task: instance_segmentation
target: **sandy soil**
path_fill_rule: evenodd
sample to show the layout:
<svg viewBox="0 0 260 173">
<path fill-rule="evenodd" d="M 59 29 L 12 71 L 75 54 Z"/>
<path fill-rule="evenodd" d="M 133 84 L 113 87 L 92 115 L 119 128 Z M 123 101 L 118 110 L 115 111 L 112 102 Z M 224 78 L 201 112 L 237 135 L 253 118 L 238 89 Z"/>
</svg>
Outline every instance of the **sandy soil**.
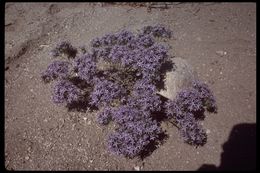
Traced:
<svg viewBox="0 0 260 173">
<path fill-rule="evenodd" d="M 204 164 L 212 164 L 219 166 L 221 162 L 222 145 L 227 141 L 233 126 L 243 123 L 256 123 L 256 3 L 176 3 L 169 5 L 168 9 L 153 8 L 149 11 L 146 6 L 112 5 L 106 5 L 90 3 L 55 4 L 45 3 L 7 3 L 5 7 L 5 167 L 9 170 L 133 170 L 136 165 L 142 170 L 196 170 Z M 49 56 L 49 52 L 54 45 L 61 40 L 69 40 L 76 46 L 83 44 L 89 45 L 90 39 L 125 28 L 133 31 L 144 26 L 161 23 L 170 27 L 174 33 L 174 38 L 170 40 L 172 55 L 184 58 L 193 66 L 201 80 L 207 82 L 215 94 L 219 109 L 217 114 L 208 114 L 203 124 L 208 133 L 208 141 L 205 146 L 197 148 L 184 143 L 179 137 L 177 129 L 173 125 L 165 124 L 169 137 L 165 143 L 142 161 L 130 160 L 110 154 L 107 150 L 104 140 L 109 132 L 109 128 L 99 126 L 95 121 L 95 113 L 69 112 L 62 107 L 54 105 L 51 101 L 51 85 L 44 85 L 41 81 L 40 74 L 53 59 Z"/>
</svg>

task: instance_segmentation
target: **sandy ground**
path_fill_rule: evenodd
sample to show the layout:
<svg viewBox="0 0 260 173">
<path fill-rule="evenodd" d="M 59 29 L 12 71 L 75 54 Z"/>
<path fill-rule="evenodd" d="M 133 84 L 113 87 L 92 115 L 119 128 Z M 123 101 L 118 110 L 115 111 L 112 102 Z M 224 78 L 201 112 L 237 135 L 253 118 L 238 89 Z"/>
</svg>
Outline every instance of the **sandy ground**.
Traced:
<svg viewBox="0 0 260 173">
<path fill-rule="evenodd" d="M 174 3 L 167 9 L 154 8 L 149 12 L 146 7 L 137 7 L 125 5 L 107 5 L 83 3 L 61 4 L 37 3 L 7 3 L 5 7 L 5 167 L 9 170 L 133 170 L 135 166 L 139 166 L 141 170 L 196 170 L 204 164 L 212 164 L 219 166 L 221 162 L 222 145 L 228 140 L 231 131 L 234 126 L 243 123 L 256 123 L 256 3 Z M 49 56 L 49 52 L 54 45 L 61 40 L 69 40 L 76 46 L 83 44 L 89 45 L 90 39 L 125 28 L 134 31 L 147 25 L 161 23 L 172 28 L 175 37 L 169 41 L 172 46 L 171 54 L 185 59 L 193 66 L 201 80 L 207 82 L 215 95 L 219 109 L 217 114 L 208 114 L 204 122 L 204 126 L 208 133 L 208 141 L 205 146 L 197 148 L 184 143 L 179 137 L 177 129 L 171 125 L 165 125 L 169 136 L 165 143 L 141 162 L 136 159 L 130 160 L 110 154 L 106 148 L 105 139 L 109 132 L 109 128 L 99 126 L 95 121 L 95 113 L 69 112 L 62 107 L 54 105 L 51 101 L 51 85 L 44 85 L 41 81 L 40 74 L 53 59 Z"/>
</svg>

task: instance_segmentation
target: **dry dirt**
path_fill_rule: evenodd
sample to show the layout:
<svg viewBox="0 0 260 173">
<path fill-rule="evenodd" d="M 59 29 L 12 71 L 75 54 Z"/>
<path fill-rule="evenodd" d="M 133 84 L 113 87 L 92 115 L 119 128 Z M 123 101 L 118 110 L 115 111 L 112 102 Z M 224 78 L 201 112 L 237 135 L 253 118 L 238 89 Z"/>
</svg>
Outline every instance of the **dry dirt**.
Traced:
<svg viewBox="0 0 260 173">
<path fill-rule="evenodd" d="M 142 170 L 197 170 L 202 164 L 213 164 L 219 167 L 221 160 L 222 146 L 228 139 L 233 126 L 243 123 L 256 123 L 256 3 L 176 3 L 170 4 L 168 9 L 158 8 L 152 8 L 148 11 L 146 6 L 112 5 L 103 5 L 99 3 L 6 3 L 5 8 L 5 167 L 9 170 L 133 170 L 136 165 Z M 40 74 L 53 59 L 49 56 L 49 52 L 58 41 L 69 40 L 76 46 L 83 44 L 89 45 L 90 39 L 125 28 L 134 31 L 147 25 L 159 23 L 168 26 L 173 30 L 174 38 L 169 42 L 172 46 L 171 54 L 185 59 L 193 66 L 201 80 L 207 82 L 215 95 L 219 109 L 217 114 L 208 114 L 204 122 L 204 127 L 208 133 L 208 141 L 206 145 L 196 148 L 184 143 L 179 137 L 177 129 L 169 124 L 165 126 L 169 136 L 165 143 L 142 161 L 130 160 L 110 154 L 106 148 L 105 139 L 109 132 L 109 128 L 99 126 L 95 121 L 95 113 L 69 112 L 62 107 L 55 105 L 51 102 L 51 85 L 44 85 L 40 78 Z"/>
</svg>

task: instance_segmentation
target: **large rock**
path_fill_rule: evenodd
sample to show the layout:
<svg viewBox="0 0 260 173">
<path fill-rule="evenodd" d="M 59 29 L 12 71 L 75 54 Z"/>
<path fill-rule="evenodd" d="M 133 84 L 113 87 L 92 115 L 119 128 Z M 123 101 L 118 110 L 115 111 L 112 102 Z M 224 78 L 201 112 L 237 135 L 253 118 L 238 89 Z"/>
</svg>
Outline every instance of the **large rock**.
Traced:
<svg viewBox="0 0 260 173">
<path fill-rule="evenodd" d="M 191 87 L 192 83 L 192 81 L 198 78 L 197 75 L 193 69 L 191 65 L 189 65 L 187 61 L 185 59 L 178 57 L 176 57 L 172 59 L 173 65 L 173 67 L 171 71 L 166 72 L 166 76 L 164 81 L 165 89 L 160 90 L 158 93 L 159 94 L 167 98 L 172 100 L 176 97 L 177 93 L 178 92 L 182 89 L 189 87 Z"/>
</svg>

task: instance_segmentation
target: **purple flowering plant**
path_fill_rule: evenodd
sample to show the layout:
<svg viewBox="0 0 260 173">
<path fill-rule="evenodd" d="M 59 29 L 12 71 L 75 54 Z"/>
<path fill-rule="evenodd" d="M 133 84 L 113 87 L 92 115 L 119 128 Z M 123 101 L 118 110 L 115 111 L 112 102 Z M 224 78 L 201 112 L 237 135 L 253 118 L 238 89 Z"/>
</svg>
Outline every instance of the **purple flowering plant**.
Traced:
<svg viewBox="0 0 260 173">
<path fill-rule="evenodd" d="M 159 89 L 157 84 L 163 81 L 161 72 L 170 57 L 168 53 L 169 48 L 162 43 L 158 38 L 170 39 L 173 33 L 163 25 L 156 25 L 154 26 L 145 26 L 139 33 L 135 34 L 131 31 L 123 30 L 113 34 L 107 34 L 102 37 L 94 38 L 90 43 L 91 48 L 88 53 L 85 46 L 78 47 L 83 53 L 79 54 L 77 48 L 73 47 L 69 41 L 64 41 L 56 45 L 51 54 L 53 58 L 66 54 L 68 59 L 63 61 L 53 61 L 41 75 L 44 82 L 49 82 L 57 80 L 53 88 L 52 99 L 55 104 L 65 104 L 68 108 L 83 103 L 86 110 L 91 106 L 97 108 L 97 122 L 101 125 L 106 125 L 113 121 L 116 125 L 114 131 L 108 136 L 107 141 L 108 148 L 112 153 L 129 158 L 140 157 L 152 145 L 160 140 L 160 136 L 166 133 L 161 129 L 159 117 L 166 117 L 162 120 L 173 122 L 177 126 L 184 141 L 192 145 L 203 145 L 206 141 L 207 137 L 205 131 L 200 124 L 200 121 L 204 111 L 216 112 L 217 108 L 215 98 L 207 85 L 199 81 L 194 81 L 192 87 L 184 89 L 178 93 L 176 99 L 164 101 L 158 93 Z"/>
</svg>

